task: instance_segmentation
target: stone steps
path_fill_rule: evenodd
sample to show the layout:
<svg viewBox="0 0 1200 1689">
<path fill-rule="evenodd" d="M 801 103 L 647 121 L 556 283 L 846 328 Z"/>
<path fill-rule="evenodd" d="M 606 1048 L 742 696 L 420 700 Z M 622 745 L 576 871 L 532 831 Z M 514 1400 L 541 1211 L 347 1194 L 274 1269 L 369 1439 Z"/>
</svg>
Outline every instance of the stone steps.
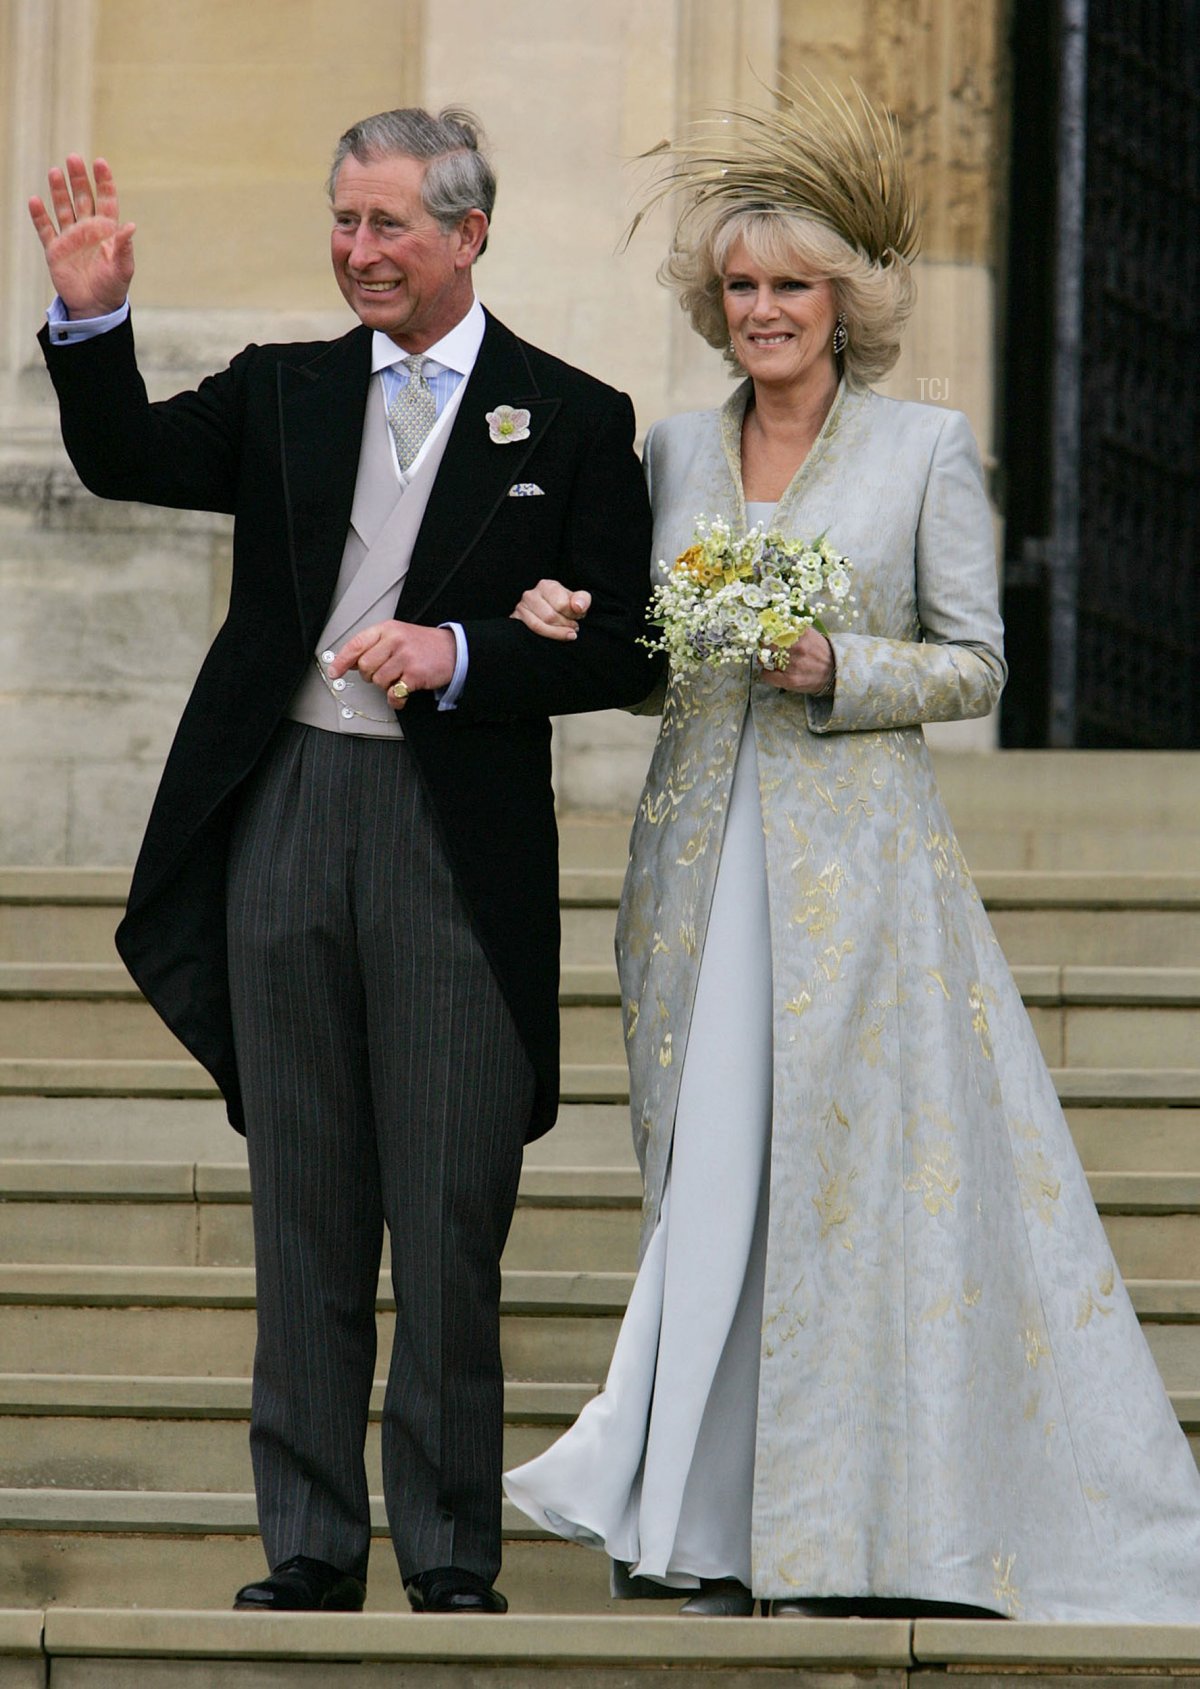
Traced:
<svg viewBox="0 0 1200 1689">
<path fill-rule="evenodd" d="M 250 1378 L 177 1378 L 88 1375 L 1 1374 L 0 1385 L 0 1489 L 175 1490 L 184 1476 L 192 1490 L 239 1492 L 252 1488 L 248 1441 Z M 597 1387 L 593 1384 L 512 1383 L 505 1390 L 505 1468 L 534 1457 L 569 1426 Z M 382 1492 L 379 1439 L 383 1381 L 374 1388 L 366 1448 L 367 1470 L 372 1493 Z M 1176 1411 L 1195 1418 L 1192 1400 L 1184 1393 Z"/>
<path fill-rule="evenodd" d="M 171 1491 L 185 1475 L 192 1490 L 229 1493 L 251 1489 L 248 1431 L 251 1386 L 249 1378 L 218 1378 L 0 1373 L 0 1489 Z M 505 1402 L 505 1467 L 534 1458 L 567 1427 L 598 1387 L 593 1383 L 508 1383 Z M 373 1494 L 382 1490 L 378 1433 L 384 1384 L 379 1382 L 373 1394 L 366 1449 L 368 1480 Z M 1180 1389 L 1171 1394 L 1174 1410 L 1200 1456 L 1200 1390 Z"/>
<path fill-rule="evenodd" d="M 976 872 L 975 881 L 1011 964 L 1187 967 L 1200 955 L 1200 874 L 1195 872 L 1059 871 L 988 869 Z M 23 964 L 114 962 L 112 936 L 129 885 L 126 869 L 0 868 L 0 960 Z M 560 880 L 563 915 L 563 959 L 566 965 L 610 965 L 612 952 L 612 914 L 621 888 L 622 870 L 601 862 L 563 869 Z M 565 850 L 580 827 L 563 826 Z M 611 829 L 602 827 L 599 838 L 612 851 Z M 599 842 L 585 854 L 601 854 Z M 623 860 L 623 838 L 615 860 Z"/>
<path fill-rule="evenodd" d="M 27 1266 L 0 1265 L 0 1372 L 244 1375 L 250 1371 L 254 1344 L 253 1274 L 250 1269 Z M 630 1273 L 507 1273 L 502 1311 L 502 1340 L 507 1376 L 521 1380 L 573 1382 L 603 1378 L 631 1281 Z M 390 1352 L 393 1320 L 386 1289 L 381 1287 L 380 1350 Z"/>
<path fill-rule="evenodd" d="M 250 1268 L 54 1266 L 11 1264 L 0 1265 L 0 1373 L 96 1373 L 243 1376 L 250 1372 L 254 1342 L 253 1272 Z M 564 1271 L 505 1271 L 502 1290 L 501 1340 L 507 1377 L 520 1381 L 597 1382 L 604 1377 L 633 1276 L 632 1272 Z M 1169 1390 L 1200 1390 L 1200 1280 L 1130 1279 L 1127 1287 Z M 394 1304 L 389 1286 L 381 1277 L 378 1300 L 381 1353 L 390 1353 Z"/>
<path fill-rule="evenodd" d="M 222 1612 L 234 1587 L 260 1571 L 246 1440 L 254 1327 L 251 1241 L 245 1156 L 206 1077 L 159 1028 L 116 959 L 111 943 L 128 876 L 103 870 L 0 870 L 0 1360 L 0 1585 L 13 1601 L 50 1609 L 27 1658 L 49 1662 L 68 1689 L 272 1689 L 320 1674 L 326 1689 L 345 1679 L 492 1689 L 625 1689 L 670 1665 L 671 1684 L 777 1685 L 804 1669 L 884 1676 L 967 1666 L 1107 1671 L 1136 1644 L 1151 1669 L 1200 1657 L 1200 1634 L 1170 1641 L 1156 1628 L 1127 1627 L 1099 1654 L 1094 1626 L 1031 1650 L 1014 1625 L 935 1628 L 923 1662 L 912 1623 L 862 1620 L 699 1627 L 663 1615 L 661 1603 L 613 1604 L 602 1556 L 547 1538 L 506 1507 L 503 1587 L 518 1614 L 504 1625 L 446 1631 L 407 1617 L 392 1553 L 380 1540 L 372 1559 L 371 1606 L 397 1616 L 253 1626 Z M 1200 1459 L 1200 881 L 1173 847 L 1158 858 L 1164 872 L 1130 874 L 1091 853 L 1101 872 L 1012 871 L 1012 840 L 978 882 L 1049 1061 L 1119 1264 L 1180 1419 Z M 527 1459 L 560 1432 L 602 1380 L 631 1283 L 641 1193 L 631 1152 L 611 935 L 626 826 L 599 820 L 564 827 L 564 1112 L 557 1131 L 529 1148 L 504 1269 L 505 1459 Z M 366 1447 L 372 1492 L 379 1490 L 377 1385 Z M 390 1344 L 393 1302 L 384 1278 L 379 1299 L 381 1354 Z M 1017 857 L 1054 866 L 1064 836 Z M 955 1641 L 955 1629 L 1013 1637 L 1001 1661 L 989 1636 Z M 176 1605 L 182 1591 L 197 1614 L 122 1611 Z M 6 1689 L 4 1620 L 0 1614 L 0 1689 Z M 378 1642 L 354 1641 L 379 1622 Z"/>
<path fill-rule="evenodd" d="M 122 1095 L 65 1096 L 0 1094 L 0 1140 L 7 1156 L 28 1162 L 65 1160 L 187 1163 L 199 1169 L 245 1159 L 243 1141 L 228 1128 L 222 1103 L 215 1097 L 160 1098 Z M 1186 1074 L 1164 1075 L 1138 1070 L 1122 1075 L 1103 1071 L 1059 1073 L 1067 1114 L 1084 1166 L 1100 1171 L 1188 1171 L 1200 1168 L 1200 1074 L 1193 1070 L 1191 1090 Z M 622 1104 L 564 1104 L 554 1131 L 529 1148 L 527 1163 L 538 1168 L 629 1167 L 631 1152 L 628 1111 Z"/>
<path fill-rule="evenodd" d="M 185 1509 L 169 1502 L 166 1525 L 156 1527 L 132 1508 L 136 1498 L 124 1492 L 110 1504 L 103 1493 L 69 1492 L 58 1498 L 50 1491 L 38 1518 L 34 1508 L 2 1510 L 11 1523 L 0 1527 L 0 1584 L 9 1603 L 31 1607 L 170 1607 L 185 1599 L 191 1607 L 228 1611 L 233 1593 L 241 1584 L 265 1574 L 263 1553 L 248 1496 L 206 1498 L 206 1507 Z M 609 1596 L 607 1563 L 601 1554 L 562 1541 L 505 1538 L 503 1571 L 498 1582 L 517 1612 L 591 1615 L 624 1609 Z M 376 1527 L 371 1558 L 369 1605 L 379 1613 L 406 1613 L 407 1605 L 394 1555 Z M 661 1610 L 658 1603 L 636 1603 L 643 1613 Z M 211 1679 L 201 1678 L 194 1689 L 210 1689 Z M 72 1493 L 81 1497 L 75 1510 L 69 1505 Z M 228 1505 L 224 1524 L 216 1508 Z M 130 1679 L 119 1679 L 121 1689 L 131 1689 Z"/>
<path fill-rule="evenodd" d="M 7 1255 L 21 1263 L 228 1267 L 254 1264 L 246 1164 L 31 1162 L 0 1162 L 0 1201 Z M 539 1167 L 530 1160 L 524 1171 L 504 1263 L 509 1269 L 620 1271 L 635 1259 L 641 1214 L 640 1181 L 631 1153 L 624 1167 Z M 1183 1278 L 1200 1268 L 1200 1173 L 1094 1173 L 1090 1182 L 1122 1274 L 1133 1278 Z"/>
<path fill-rule="evenodd" d="M 82 1059 L 0 1057 L 0 1097 L 72 1098 L 185 1099 L 217 1098 L 217 1088 L 201 1067 L 191 1060 Z M 1146 1105 L 1191 1108 L 1200 1103 L 1200 1068 L 1163 1068 L 1051 1067 L 1051 1073 L 1063 1106 L 1114 1107 Z M 565 1064 L 560 1071 L 562 1104 L 620 1104 L 628 1101 L 627 1073 L 623 1063 Z"/>
<path fill-rule="evenodd" d="M 727 1620 L 712 1626 L 627 1608 L 623 1612 L 587 1616 L 512 1612 L 502 1625 L 465 1625 L 454 1619 L 368 1611 L 358 1615 L 295 1615 L 277 1619 L 192 1610 L 124 1611 L 92 1608 L 0 1613 L 0 1650 L 15 1666 L 28 1664 L 75 1689 L 272 1689 L 319 1683 L 328 1689 L 480 1689 L 483 1684 L 525 1689 L 633 1689 L 670 1679 L 671 1689 L 705 1689 L 722 1682 L 730 1689 L 782 1689 L 799 1681 L 861 1685 L 863 1689 L 916 1689 L 924 1681 L 944 1682 L 948 1670 L 970 1671 L 997 1685 L 1024 1677 L 1035 1666 L 1053 1683 L 1071 1676 L 1078 1689 L 1098 1689 L 1118 1672 L 1188 1681 L 1200 1650 L 1200 1626 L 1060 1625 L 889 1618 L 804 1621 Z M 42 1675 L 0 1680 L 3 1686 L 45 1684 Z"/>
<path fill-rule="evenodd" d="M 127 1606 L 131 1589 L 138 1592 L 138 1605 L 164 1606 L 183 1589 L 194 1608 L 227 1609 L 231 1591 L 261 1570 L 253 1493 L 208 1494 L 188 1491 L 0 1490 L 0 1578 L 10 1598 L 34 1607 L 47 1604 L 35 1591 L 51 1583 L 58 1606 Z M 593 1614 L 622 1610 L 607 1594 L 607 1561 L 597 1552 L 548 1536 L 507 1503 L 503 1511 L 504 1569 L 499 1583 L 518 1612 L 574 1614 L 578 1623 Z M 372 1498 L 371 1607 L 402 1611 L 404 1599 L 390 1550 L 381 1500 Z M 644 1613 L 662 1610 L 657 1602 L 636 1603 Z"/>
<path fill-rule="evenodd" d="M 372 1612 L 358 1615 L 300 1615 L 277 1619 L 191 1610 L 127 1611 L 54 1609 L 0 1613 L 0 1651 L 15 1664 L 27 1662 L 74 1689 L 273 1689 L 319 1682 L 326 1689 L 479 1689 L 484 1683 L 518 1689 L 627 1689 L 664 1681 L 668 1661 L 671 1689 L 698 1689 L 724 1682 L 731 1689 L 781 1689 L 800 1680 L 904 1689 L 965 1669 L 1000 1684 L 1037 1666 L 1054 1682 L 1070 1673 L 1079 1689 L 1094 1689 L 1115 1671 L 1165 1677 L 1192 1671 L 1200 1648 L 1196 1626 L 1039 1625 L 927 1619 L 809 1620 L 799 1624 L 748 1619 L 705 1625 L 671 1616 L 621 1613 L 590 1616 L 511 1614 L 502 1625 L 465 1625 L 455 1619 Z M 0 1680 L 26 1686 L 47 1681 L 40 1676 Z"/>
<path fill-rule="evenodd" d="M 1023 964 L 1014 970 L 1046 1061 L 1055 1066 L 1182 1066 L 1200 1052 L 1200 968 Z M 149 1006 L 120 964 L 76 963 L 0 963 L 0 1060 L 186 1061 L 186 1052 Z M 621 1065 L 624 1051 L 615 968 L 596 964 L 569 964 L 564 971 L 561 994 L 563 1063 L 569 1066 Z"/>
</svg>

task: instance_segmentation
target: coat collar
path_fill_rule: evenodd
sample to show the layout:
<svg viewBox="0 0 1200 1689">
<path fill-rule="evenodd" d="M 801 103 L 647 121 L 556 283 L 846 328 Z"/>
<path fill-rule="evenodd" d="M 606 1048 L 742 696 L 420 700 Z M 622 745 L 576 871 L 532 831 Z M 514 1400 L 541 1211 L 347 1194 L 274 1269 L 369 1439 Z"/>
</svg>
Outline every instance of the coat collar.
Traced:
<svg viewBox="0 0 1200 1689">
<path fill-rule="evenodd" d="M 316 642 L 335 589 L 353 505 L 371 360 L 372 331 L 360 326 L 301 362 L 281 362 L 277 369 L 277 396 L 288 541 L 298 611 L 306 647 Z"/>
<path fill-rule="evenodd" d="M 774 525 L 785 526 L 788 514 L 830 452 L 848 420 L 861 406 L 864 396 L 849 389 L 844 379 L 839 382 L 832 405 L 813 444 L 778 501 Z M 746 378 L 728 397 L 717 412 L 721 442 L 732 486 L 737 531 L 745 533 L 747 525 L 744 491 L 741 470 L 741 435 L 745 414 L 753 393 L 753 383 Z"/>
<path fill-rule="evenodd" d="M 553 420 L 561 400 L 542 396 L 522 342 L 487 312 L 487 325 L 480 351 L 466 385 L 414 550 L 399 609 L 405 620 L 420 620 L 471 552 Z M 529 439 L 500 446 L 491 440 L 485 415 L 501 403 L 530 411 Z"/>
<path fill-rule="evenodd" d="M 278 365 L 278 405 L 289 544 L 298 611 L 307 646 L 315 642 L 324 623 L 336 585 L 353 504 L 371 364 L 372 331 L 360 326 L 305 360 Z M 542 396 L 522 342 L 488 312 L 487 325 L 480 351 L 465 388 L 414 550 L 403 594 L 404 619 L 419 620 L 469 555 L 555 416 L 561 400 Z M 530 438 L 504 447 L 491 442 L 485 415 L 501 403 L 530 410 Z"/>
</svg>

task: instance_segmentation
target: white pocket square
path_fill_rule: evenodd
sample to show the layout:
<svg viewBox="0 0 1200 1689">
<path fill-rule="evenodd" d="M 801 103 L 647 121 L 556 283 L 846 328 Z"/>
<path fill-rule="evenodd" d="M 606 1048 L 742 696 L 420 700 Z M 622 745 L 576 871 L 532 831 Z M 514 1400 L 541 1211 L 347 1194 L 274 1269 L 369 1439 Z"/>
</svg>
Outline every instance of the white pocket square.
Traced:
<svg viewBox="0 0 1200 1689">
<path fill-rule="evenodd" d="M 507 496 L 515 497 L 545 496 L 544 491 L 537 483 L 527 482 L 513 484 L 510 488 Z"/>
</svg>

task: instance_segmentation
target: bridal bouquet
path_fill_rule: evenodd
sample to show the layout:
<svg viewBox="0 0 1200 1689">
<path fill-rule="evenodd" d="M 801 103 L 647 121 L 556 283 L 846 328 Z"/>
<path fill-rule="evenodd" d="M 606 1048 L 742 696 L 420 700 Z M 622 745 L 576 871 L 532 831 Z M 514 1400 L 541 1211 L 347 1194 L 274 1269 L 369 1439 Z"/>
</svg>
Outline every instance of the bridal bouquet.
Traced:
<svg viewBox="0 0 1200 1689">
<path fill-rule="evenodd" d="M 785 669 L 788 663 L 788 649 L 809 626 L 826 633 L 823 616 L 853 605 L 849 560 L 834 550 L 823 535 L 811 541 L 794 540 L 758 525 L 736 541 L 726 520 L 699 518 L 692 543 L 677 557 L 666 580 L 654 588 L 647 617 L 662 633 L 644 641 L 651 649 L 667 652 L 673 672 L 693 672 L 705 664 L 733 664 L 756 658 L 763 667 Z"/>
</svg>

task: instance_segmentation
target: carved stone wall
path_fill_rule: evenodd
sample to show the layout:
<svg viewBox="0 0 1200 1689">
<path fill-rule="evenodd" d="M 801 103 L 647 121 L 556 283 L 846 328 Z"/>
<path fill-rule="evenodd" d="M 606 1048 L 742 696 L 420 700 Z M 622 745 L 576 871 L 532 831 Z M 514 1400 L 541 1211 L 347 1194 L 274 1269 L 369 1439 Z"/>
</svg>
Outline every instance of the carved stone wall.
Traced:
<svg viewBox="0 0 1200 1689">
<path fill-rule="evenodd" d="M 1004 7 L 999 0 L 792 0 L 783 0 L 781 69 L 796 78 L 810 71 L 845 88 L 855 79 L 870 96 L 891 108 L 900 120 L 923 206 L 923 254 L 928 261 L 989 264 L 994 259 L 996 213 L 1003 185 L 1001 163 L 1006 104 L 1001 35 Z"/>
</svg>

